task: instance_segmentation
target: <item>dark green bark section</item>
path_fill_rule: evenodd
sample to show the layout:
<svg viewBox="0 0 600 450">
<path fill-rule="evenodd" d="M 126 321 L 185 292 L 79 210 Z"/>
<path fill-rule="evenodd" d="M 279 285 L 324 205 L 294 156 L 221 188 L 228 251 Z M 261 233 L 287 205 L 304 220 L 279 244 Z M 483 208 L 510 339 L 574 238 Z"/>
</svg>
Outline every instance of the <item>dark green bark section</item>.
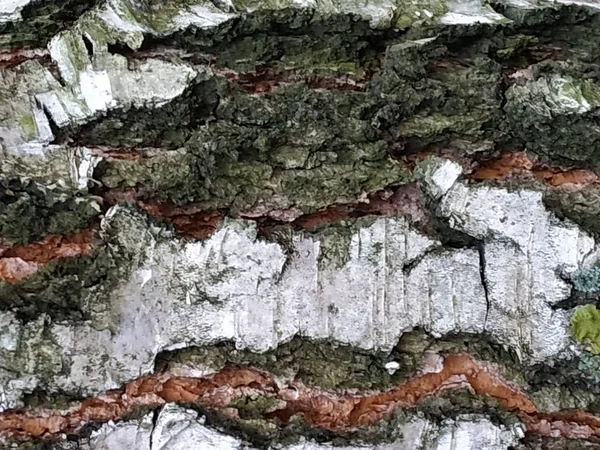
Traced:
<svg viewBox="0 0 600 450">
<path fill-rule="evenodd" d="M 90 311 L 98 308 L 103 309 L 109 304 L 110 292 L 118 286 L 120 282 L 128 278 L 132 269 L 145 258 L 144 237 L 148 235 L 151 219 L 131 208 L 128 213 L 134 220 L 125 224 L 120 220 L 111 228 L 103 230 L 102 238 L 93 252 L 89 255 L 72 258 L 53 260 L 32 275 L 15 284 L 0 281 L 0 310 L 10 310 L 16 313 L 19 318 L 25 322 L 35 319 L 44 313 L 54 320 L 85 320 L 90 318 Z M 139 244 L 132 245 L 132 240 Z"/>
<path fill-rule="evenodd" d="M 330 205 L 354 201 L 361 192 L 371 192 L 406 181 L 408 173 L 404 165 L 391 159 L 388 154 L 387 144 L 371 126 L 368 111 L 372 102 L 365 92 L 316 92 L 299 83 L 261 97 L 248 95 L 239 87 L 224 81 L 213 80 L 211 90 L 203 83 L 189 94 L 190 104 L 209 107 L 213 114 L 211 121 L 195 129 L 188 125 L 175 142 L 163 142 L 178 134 L 177 128 L 163 133 L 161 123 L 193 124 L 199 117 L 180 117 L 181 109 L 186 114 L 190 112 L 188 107 L 177 107 L 174 116 L 172 108 L 161 121 L 164 109 L 155 113 L 158 142 L 139 141 L 140 146 L 162 144 L 173 148 L 182 145 L 179 151 L 156 153 L 139 161 L 108 161 L 97 169 L 98 178 L 109 188 L 137 188 L 141 197 L 172 201 L 178 204 L 194 202 L 207 209 L 227 208 L 233 213 L 264 203 L 271 205 L 271 209 L 297 207 L 306 213 Z M 138 119 L 108 119 L 127 130 Z M 137 134 L 142 139 L 155 137 L 142 126 Z M 98 124 L 107 134 L 112 128 L 106 121 Z"/>
<path fill-rule="evenodd" d="M 89 194 L 40 183 L 35 181 L 4 178 L 0 176 L 0 237 L 13 244 L 24 244 L 41 239 L 48 234 L 66 235 L 85 229 L 100 212 L 100 208 Z"/>
<path fill-rule="evenodd" d="M 544 202 L 549 207 L 562 219 L 566 218 L 574 222 L 587 231 L 592 233 L 596 237 L 600 236 L 600 222 L 598 218 L 600 214 L 600 189 L 596 186 L 589 186 L 584 189 L 573 192 L 562 190 L 548 190 L 544 196 Z"/>
<path fill-rule="evenodd" d="M 197 53 L 196 63 L 209 63 L 218 73 L 201 76 L 197 84 L 170 104 L 155 111 L 135 110 L 114 112 L 77 130 L 64 131 L 80 144 L 102 144 L 126 147 L 159 147 L 178 151 L 167 157 L 156 153 L 139 161 L 108 161 L 97 170 L 97 177 L 109 188 L 136 187 L 142 197 L 170 200 L 178 204 L 197 202 L 209 208 L 230 208 L 233 213 L 263 202 L 281 208 L 296 206 L 306 212 L 325 205 L 354 199 L 361 190 L 370 191 L 403 181 L 401 166 L 393 159 L 411 153 L 450 147 L 481 157 L 506 148 L 532 151 L 553 164 L 575 163 L 583 167 L 598 169 L 597 107 L 583 113 L 557 112 L 547 117 L 538 111 L 529 97 L 540 98 L 535 88 L 559 77 L 576 79 L 578 91 L 593 103 L 600 84 L 597 56 L 600 40 L 600 18 L 592 10 L 575 7 L 523 12 L 508 26 L 489 26 L 421 28 L 402 33 L 369 30 L 365 23 L 344 16 L 326 20 L 313 13 L 261 12 L 234 20 L 211 31 L 188 30 L 170 37 L 168 41 L 147 40 L 146 49 L 166 44 Z M 318 79 L 344 76 L 370 80 L 364 88 L 346 90 L 329 84 L 325 92 L 319 89 Z M 249 91 L 265 80 L 282 84 L 276 90 L 259 95 Z M 247 72 L 243 87 L 225 77 L 221 70 Z M 515 71 L 530 67 L 532 80 L 510 78 Z M 416 43 L 412 40 L 437 35 L 434 41 Z M 291 69 L 296 77 L 291 84 L 284 82 Z M 297 75 L 305 77 L 306 82 L 297 82 Z"/>
<path fill-rule="evenodd" d="M 21 48 L 37 48 L 44 47 L 54 35 L 72 25 L 82 14 L 101 2 L 101 0 L 36 0 L 25 6 L 21 13 L 22 21 L 0 24 L 0 52 L 8 51 Z"/>
</svg>

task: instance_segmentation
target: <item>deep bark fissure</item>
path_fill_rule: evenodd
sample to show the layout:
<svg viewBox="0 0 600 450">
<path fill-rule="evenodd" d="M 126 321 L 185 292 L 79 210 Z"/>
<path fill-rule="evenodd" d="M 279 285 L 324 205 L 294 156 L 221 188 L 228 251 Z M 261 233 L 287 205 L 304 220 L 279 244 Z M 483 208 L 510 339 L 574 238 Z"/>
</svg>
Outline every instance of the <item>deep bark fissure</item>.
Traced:
<svg viewBox="0 0 600 450">
<path fill-rule="evenodd" d="M 489 294 L 489 290 L 486 277 L 486 266 L 485 249 L 485 245 L 480 241 L 477 246 L 477 250 L 479 255 L 480 271 L 481 282 L 484 290 L 486 305 L 487 306 L 483 329 L 486 330 L 487 322 L 491 307 L 491 303 Z"/>
</svg>

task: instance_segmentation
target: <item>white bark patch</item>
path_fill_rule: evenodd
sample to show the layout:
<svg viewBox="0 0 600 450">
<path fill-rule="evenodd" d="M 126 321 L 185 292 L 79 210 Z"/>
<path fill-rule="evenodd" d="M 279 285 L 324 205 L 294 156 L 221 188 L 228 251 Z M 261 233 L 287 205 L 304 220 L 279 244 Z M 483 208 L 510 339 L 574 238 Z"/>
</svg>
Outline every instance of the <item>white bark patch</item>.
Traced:
<svg viewBox="0 0 600 450">
<path fill-rule="evenodd" d="M 484 24 L 501 23 L 511 22 L 510 20 L 493 10 L 489 5 L 485 4 L 480 0 L 448 0 L 447 5 L 449 11 L 440 18 L 440 23 L 446 25 L 468 25 L 480 23 Z"/>
<path fill-rule="evenodd" d="M 0 23 L 17 21 L 21 19 L 21 11 L 25 6 L 34 0 L 0 0 Z"/>
<path fill-rule="evenodd" d="M 170 404 L 164 407 L 160 413 L 153 429 L 149 430 L 152 422 L 152 414 L 148 415 L 139 420 L 105 425 L 98 431 L 93 433 L 90 440 L 90 450 L 149 450 L 151 441 L 153 450 L 255 450 L 255 448 L 234 437 L 207 427 L 203 424 L 203 418 L 196 412 Z M 505 450 L 511 446 L 517 444 L 523 433 L 522 424 L 516 424 L 510 427 L 494 424 L 482 415 L 463 415 L 453 419 L 446 419 L 440 425 L 418 416 L 400 426 L 399 434 L 403 437 L 393 442 L 373 445 L 347 446 L 336 446 L 331 444 L 308 442 L 276 448 L 285 450 L 412 450 L 418 448 L 426 448 L 430 450 Z"/>
<path fill-rule="evenodd" d="M 567 319 L 565 311 L 553 311 L 551 306 L 570 296 L 570 287 L 559 274 L 571 274 L 582 266 L 588 254 L 594 251 L 595 245 L 593 238 L 568 221 L 561 222 L 544 208 L 541 192 L 524 190 L 510 193 L 506 189 L 485 187 L 468 187 L 463 184 L 456 184 L 442 201 L 441 214 L 447 217 L 451 226 L 485 241 L 485 277 L 489 294 L 490 308 L 486 329 L 502 343 L 508 344 L 520 353 L 527 349 L 530 357 L 540 360 L 556 355 L 565 348 L 567 337 Z"/>
</svg>

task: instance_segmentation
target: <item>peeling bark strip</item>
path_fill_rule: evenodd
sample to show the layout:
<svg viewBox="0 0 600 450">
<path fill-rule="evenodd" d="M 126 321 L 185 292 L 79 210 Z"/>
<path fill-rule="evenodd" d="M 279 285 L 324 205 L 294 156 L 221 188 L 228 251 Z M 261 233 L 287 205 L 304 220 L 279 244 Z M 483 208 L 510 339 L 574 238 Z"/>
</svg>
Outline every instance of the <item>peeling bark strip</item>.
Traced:
<svg viewBox="0 0 600 450">
<path fill-rule="evenodd" d="M 452 389 L 469 388 L 479 395 L 495 398 L 503 409 L 517 413 L 525 423 L 528 431 L 545 436 L 572 438 L 600 437 L 600 418 L 585 412 L 560 412 L 552 414 L 540 414 L 529 398 L 515 384 L 501 378 L 492 367 L 465 354 L 454 354 L 446 357 L 440 371 L 422 374 L 387 392 L 372 395 L 340 394 L 307 387 L 299 381 L 283 386 L 267 373 L 252 368 L 228 367 L 211 376 L 197 378 L 168 373 L 140 378 L 127 384 L 123 389 L 111 391 L 99 397 L 88 399 L 62 410 L 23 410 L 7 411 L 0 414 L 0 436 L 24 442 L 36 438 L 51 439 L 60 434 L 75 434 L 86 425 L 118 420 L 142 407 L 154 408 L 170 403 L 195 404 L 219 410 L 227 409 L 228 415 L 232 414 L 231 403 L 240 396 L 267 396 L 276 399 L 275 406 L 266 411 L 266 418 L 276 418 L 285 424 L 294 414 L 301 414 L 307 422 L 315 426 L 339 431 L 372 424 L 390 417 L 397 408 L 412 408 L 424 399 Z"/>
<path fill-rule="evenodd" d="M 71 258 L 88 254 L 93 250 L 93 240 L 96 230 L 96 226 L 91 228 L 69 236 L 64 236 L 50 235 L 46 237 L 41 241 L 32 243 L 27 245 L 10 247 L 5 249 L 0 248 L 0 281 L 5 281 L 12 284 L 32 275 L 44 265 L 54 260 L 66 258 Z"/>
</svg>

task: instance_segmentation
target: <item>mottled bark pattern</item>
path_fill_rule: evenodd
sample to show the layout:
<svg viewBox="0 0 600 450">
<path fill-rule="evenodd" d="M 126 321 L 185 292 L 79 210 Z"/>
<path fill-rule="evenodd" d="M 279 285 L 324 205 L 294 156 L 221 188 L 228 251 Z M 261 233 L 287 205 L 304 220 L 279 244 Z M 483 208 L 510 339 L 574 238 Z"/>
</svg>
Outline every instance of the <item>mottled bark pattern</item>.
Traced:
<svg viewBox="0 0 600 450">
<path fill-rule="evenodd" d="M 0 447 L 23 449 L 232 450 L 592 449 L 600 447 L 600 262 L 600 119 L 600 5 L 599 1 L 481 0 L 0 0 Z"/>
</svg>

